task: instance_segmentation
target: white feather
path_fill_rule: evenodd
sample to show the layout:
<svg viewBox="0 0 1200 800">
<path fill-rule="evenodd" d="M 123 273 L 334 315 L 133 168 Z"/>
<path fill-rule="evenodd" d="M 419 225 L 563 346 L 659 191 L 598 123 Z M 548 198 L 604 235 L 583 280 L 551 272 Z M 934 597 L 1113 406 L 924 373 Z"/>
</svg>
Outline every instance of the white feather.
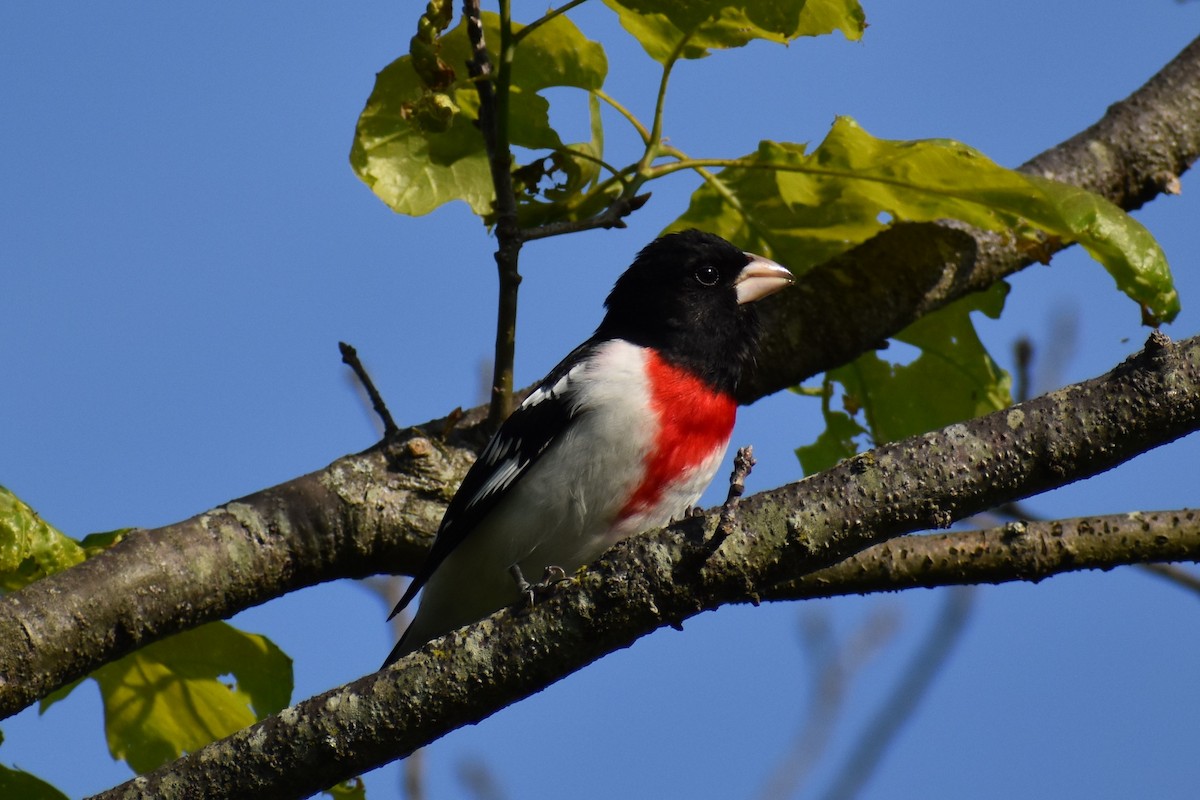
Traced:
<svg viewBox="0 0 1200 800">
<path fill-rule="evenodd" d="M 581 363 L 546 392 L 531 393 L 525 405 L 540 403 L 552 394 L 569 397 L 581 413 L 480 524 L 451 552 L 426 583 L 418 611 L 405 639 L 410 648 L 516 601 L 519 595 L 507 568 L 516 563 L 529 580 L 539 580 L 546 566 L 561 566 L 568 574 L 597 557 L 618 540 L 676 518 L 697 501 L 724 455 L 724 447 L 665 490 L 655 506 L 620 519 L 625 502 L 643 478 L 644 464 L 656 432 L 655 414 L 645 401 L 650 395 L 646 384 L 645 349 L 617 339 L 601 346 L 588 361 Z M 514 456 L 480 490 L 479 495 L 509 487 L 519 467 Z M 513 448 L 497 446 L 496 463 Z M 589 380 L 600 372 L 604 380 Z"/>
</svg>

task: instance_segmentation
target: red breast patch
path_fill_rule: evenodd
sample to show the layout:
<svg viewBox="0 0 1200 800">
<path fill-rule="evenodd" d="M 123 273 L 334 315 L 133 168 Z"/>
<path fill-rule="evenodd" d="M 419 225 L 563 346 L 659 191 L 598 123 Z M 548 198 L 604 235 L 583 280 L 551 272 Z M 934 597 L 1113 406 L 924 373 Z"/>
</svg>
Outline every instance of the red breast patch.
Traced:
<svg viewBox="0 0 1200 800">
<path fill-rule="evenodd" d="M 654 445 L 646 460 L 644 475 L 636 490 L 619 514 L 623 518 L 653 507 L 667 488 L 709 458 L 714 451 L 724 446 L 731 435 L 736 415 L 736 403 L 732 397 L 714 390 L 685 370 L 669 364 L 651 349 L 646 356 L 646 372 L 651 396 L 650 404 L 658 422 Z"/>
</svg>

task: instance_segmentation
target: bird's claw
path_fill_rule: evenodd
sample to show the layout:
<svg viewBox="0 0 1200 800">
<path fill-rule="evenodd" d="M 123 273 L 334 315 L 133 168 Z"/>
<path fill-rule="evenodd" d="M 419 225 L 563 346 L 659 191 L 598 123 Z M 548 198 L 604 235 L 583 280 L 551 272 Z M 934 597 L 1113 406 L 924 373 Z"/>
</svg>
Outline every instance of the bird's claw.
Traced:
<svg viewBox="0 0 1200 800">
<path fill-rule="evenodd" d="M 509 570 L 524 601 L 522 606 L 526 609 L 532 608 L 537 600 L 553 594 L 559 584 L 566 581 L 568 577 L 564 569 L 560 567 L 551 565 L 546 567 L 543 574 L 542 580 L 535 584 L 529 583 L 525 578 L 518 564 L 513 564 Z"/>
</svg>

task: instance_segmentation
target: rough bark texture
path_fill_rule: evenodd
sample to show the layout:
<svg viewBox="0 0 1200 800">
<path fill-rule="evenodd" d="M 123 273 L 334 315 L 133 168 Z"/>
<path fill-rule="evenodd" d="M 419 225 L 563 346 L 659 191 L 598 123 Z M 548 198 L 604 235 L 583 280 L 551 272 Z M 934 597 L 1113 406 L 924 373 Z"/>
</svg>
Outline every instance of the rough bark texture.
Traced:
<svg viewBox="0 0 1200 800">
<path fill-rule="evenodd" d="M 455 487 L 474 458 L 475 443 L 458 439 L 456 445 L 412 428 L 393 441 L 334 462 L 328 467 L 161 529 L 132 533 L 107 552 L 0 599 L 0 709 L 6 717 L 65 683 L 146 644 L 303 587 L 339 577 L 363 577 L 380 572 L 381 565 L 419 565 Z"/>
<path fill-rule="evenodd" d="M 449 496 L 483 441 L 476 411 L 453 424 L 449 417 L 403 433 L 400 439 L 340 460 L 324 469 L 171 526 L 132 535 L 111 551 L 0 599 L 0 718 L 9 716 L 40 697 L 145 644 L 317 582 L 379 571 L 381 564 L 405 573 L 418 565 Z M 809 274 L 769 309 L 769 337 L 758 371 L 740 399 L 746 403 L 859 355 L 930 311 L 1027 265 L 1032 259 L 1001 237 L 947 226 L 903 224 Z M 1115 106 L 1093 127 L 1031 161 L 1025 168 L 1092 188 L 1127 209 L 1139 206 L 1200 155 L 1200 41 L 1194 42 L 1138 92 Z M 942 500 L 931 497 L 926 522 L 942 520 Z M 996 454 L 988 472 L 1002 478 L 1010 464 Z M 888 496 L 874 512 L 888 515 Z M 1090 430 L 1076 425 L 1075 433 L 1090 437 Z"/>
<path fill-rule="evenodd" d="M 743 500 L 733 532 L 715 553 L 705 543 L 714 520 L 690 519 L 672 528 L 625 541 L 572 580 L 568 588 L 516 621 L 509 609 L 433 642 L 391 668 L 311 699 L 161 769 L 97 797 L 197 797 L 218 798 L 301 797 L 403 755 L 456 727 L 477 721 L 658 628 L 677 624 L 700 611 L 733 602 L 756 602 L 787 587 L 799 594 L 797 577 L 829 565 L 882 540 L 933 525 L 943 526 L 1011 497 L 1040 492 L 1096 473 L 1200 426 L 1200 337 L 1175 345 L 1156 332 L 1143 350 L 1108 374 L 971 421 L 881 447 L 803 481 Z M 1139 540 L 1121 551 L 1131 558 L 1199 557 L 1195 517 L 1182 511 L 1175 531 L 1105 520 L 1127 540 Z M 1061 530 L 1046 528 L 1040 546 L 1025 547 L 1030 532 L 1002 534 L 989 545 L 1030 550 L 1018 563 L 1040 574 L 1075 568 L 1088 536 L 1080 523 L 1068 545 Z M 955 556 L 958 571 L 970 570 L 972 559 Z M 1173 549 L 1160 540 L 1174 538 L 1182 544 Z M 980 558 L 982 576 L 991 568 Z"/>
<path fill-rule="evenodd" d="M 1063 572 L 1090 569 L 1109 569 L 1121 564 L 1195 560 L 1200 553 L 1200 510 L 1182 509 L 1034 522 L 1017 521 L 992 529 L 908 536 L 880 543 L 826 568 L 779 584 L 762 593 L 763 600 L 792 600 L 924 588 L 1019 581 L 1035 582 Z"/>
<path fill-rule="evenodd" d="M 1023 250 L 1009 238 L 960 225 L 911 224 L 899 225 L 802 276 L 793 289 L 762 301 L 768 336 L 758 372 L 744 388 L 741 399 L 746 403 L 846 362 L 876 346 L 923 315 L 1050 256 L 1055 249 Z M 1029 161 L 1019 169 L 1091 190 L 1126 210 L 1137 209 L 1162 192 L 1178 192 L 1178 178 L 1200 157 L 1200 38 L 1129 97 L 1111 106 L 1098 123 Z M 846 317 L 831 320 L 831 309 Z"/>
</svg>

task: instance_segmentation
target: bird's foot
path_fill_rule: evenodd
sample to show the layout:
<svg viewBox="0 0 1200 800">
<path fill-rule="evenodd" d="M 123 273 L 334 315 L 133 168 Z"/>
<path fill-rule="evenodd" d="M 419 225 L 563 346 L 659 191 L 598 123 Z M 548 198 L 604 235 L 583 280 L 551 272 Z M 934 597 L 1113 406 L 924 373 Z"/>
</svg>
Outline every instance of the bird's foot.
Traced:
<svg viewBox="0 0 1200 800">
<path fill-rule="evenodd" d="M 553 594 L 559 584 L 566 581 L 568 577 L 563 569 L 557 566 L 547 566 L 544 571 L 542 580 L 535 584 L 529 583 L 525 578 L 518 564 L 513 564 L 508 570 L 516 583 L 519 591 L 524 599 L 524 605 L 526 609 L 530 608 L 539 600 Z"/>
</svg>

